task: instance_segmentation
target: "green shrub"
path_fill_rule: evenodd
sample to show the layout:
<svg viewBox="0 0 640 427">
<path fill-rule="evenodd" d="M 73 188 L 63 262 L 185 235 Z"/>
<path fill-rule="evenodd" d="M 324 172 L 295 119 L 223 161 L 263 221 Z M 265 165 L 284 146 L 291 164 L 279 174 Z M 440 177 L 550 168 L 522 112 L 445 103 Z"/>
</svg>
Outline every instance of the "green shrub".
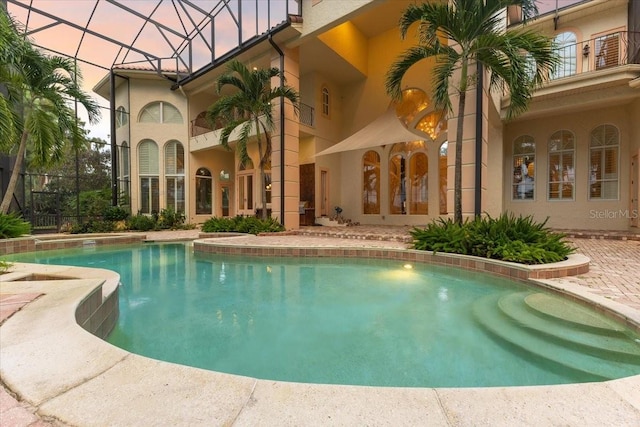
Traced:
<svg viewBox="0 0 640 427">
<path fill-rule="evenodd" d="M 147 216 L 142 214 L 138 214 L 130 217 L 127 221 L 126 224 L 128 230 L 147 231 L 154 230 L 156 227 L 156 222 L 154 217 Z"/>
<path fill-rule="evenodd" d="M 129 216 L 129 212 L 125 209 L 119 206 L 110 206 L 104 210 L 103 215 L 102 214 L 104 220 L 112 221 L 116 222 L 126 220 Z"/>
<path fill-rule="evenodd" d="M 157 224 L 158 228 L 163 229 L 181 229 L 185 221 L 185 217 L 184 213 L 180 212 L 176 212 L 172 209 L 168 208 L 162 210 L 157 218 Z"/>
<path fill-rule="evenodd" d="M 202 229 L 203 232 L 239 232 L 253 234 L 257 235 L 257 234 L 265 232 L 278 232 L 286 230 L 278 221 L 272 218 L 268 218 L 264 220 L 251 216 L 237 216 L 233 218 L 224 218 L 212 217 L 203 224 Z"/>
<path fill-rule="evenodd" d="M 31 230 L 31 225 L 20 217 L 13 213 L 7 214 L 0 214 L 0 239 L 4 239 L 15 238 L 25 235 L 30 234 Z"/>
<path fill-rule="evenodd" d="M 526 264 L 541 264 L 561 261 L 576 250 L 563 240 L 567 235 L 553 232 L 545 227 L 547 220 L 541 222 L 535 222 L 532 216 L 518 217 L 508 213 L 503 213 L 496 219 L 488 215 L 467 220 L 461 225 L 455 223 L 450 219 L 437 219 L 423 229 L 415 228 L 410 232 L 413 238 L 413 245 L 415 249 L 468 255 Z"/>
<path fill-rule="evenodd" d="M 82 224 L 77 224 L 73 226 L 70 231 L 71 234 L 103 233 L 109 233 L 115 231 L 116 225 L 114 221 L 100 220 L 90 220 Z"/>
</svg>

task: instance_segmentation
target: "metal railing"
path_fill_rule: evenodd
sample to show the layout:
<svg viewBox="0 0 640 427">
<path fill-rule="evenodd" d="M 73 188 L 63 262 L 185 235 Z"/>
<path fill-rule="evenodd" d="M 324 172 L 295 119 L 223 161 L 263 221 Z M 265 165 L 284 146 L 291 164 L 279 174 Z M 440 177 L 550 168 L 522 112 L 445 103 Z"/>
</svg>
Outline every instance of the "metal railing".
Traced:
<svg viewBox="0 0 640 427">
<path fill-rule="evenodd" d="M 550 76 L 550 80 L 554 80 L 580 74 L 633 63 L 640 63 L 640 33 L 623 31 L 606 34 L 591 39 L 564 45 L 557 49 L 561 62 Z"/>
<path fill-rule="evenodd" d="M 197 118 L 191 121 L 191 137 L 195 137 L 203 134 L 217 130 L 223 127 L 222 121 L 216 123 L 216 126 L 211 126 L 202 113 Z M 315 122 L 315 109 L 307 104 L 299 103 L 299 123 L 312 127 L 313 127 Z"/>
<path fill-rule="evenodd" d="M 308 126 L 313 127 L 314 125 L 314 118 L 315 112 L 314 108 L 306 104 L 300 103 L 299 119 L 300 123 Z"/>
</svg>

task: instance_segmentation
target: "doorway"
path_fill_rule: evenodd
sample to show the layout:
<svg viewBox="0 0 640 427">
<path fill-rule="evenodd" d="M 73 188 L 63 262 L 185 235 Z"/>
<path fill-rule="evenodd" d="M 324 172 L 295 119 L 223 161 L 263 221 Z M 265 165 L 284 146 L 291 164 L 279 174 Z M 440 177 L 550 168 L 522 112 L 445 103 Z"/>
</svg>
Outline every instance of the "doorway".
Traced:
<svg viewBox="0 0 640 427">
<path fill-rule="evenodd" d="M 238 191 L 237 205 L 238 215 L 254 216 L 254 180 L 253 171 L 238 172 L 238 178 L 237 193 Z"/>
<path fill-rule="evenodd" d="M 219 186 L 219 196 L 220 198 L 219 203 L 220 209 L 219 214 L 222 217 L 230 217 L 230 189 L 228 184 L 223 184 Z"/>
<path fill-rule="evenodd" d="M 329 171 L 325 169 L 321 169 L 320 174 L 320 216 L 329 216 L 329 207 L 328 209 L 329 201 Z"/>
</svg>

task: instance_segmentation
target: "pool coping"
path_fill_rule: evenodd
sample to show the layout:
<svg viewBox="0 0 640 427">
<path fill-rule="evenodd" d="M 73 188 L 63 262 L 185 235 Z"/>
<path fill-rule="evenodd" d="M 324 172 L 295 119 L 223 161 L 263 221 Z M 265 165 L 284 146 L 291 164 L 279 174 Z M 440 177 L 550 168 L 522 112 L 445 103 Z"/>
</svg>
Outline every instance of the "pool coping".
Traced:
<svg viewBox="0 0 640 427">
<path fill-rule="evenodd" d="M 72 425 L 135 425 L 139 424 L 170 425 L 285 425 L 334 424 L 510 425 L 519 424 L 556 425 L 631 425 L 640 418 L 640 376 L 598 383 L 545 386 L 475 388 L 393 388 L 286 383 L 219 373 L 158 361 L 127 352 L 103 341 L 79 326 L 76 317 L 83 301 L 101 287 L 105 299 L 118 290 L 107 270 L 16 263 L 16 268 L 24 273 L 58 276 L 61 280 L 8 281 L 0 275 L 1 292 L 44 294 L 5 321 L 1 326 L 0 373 L 3 382 L 23 400 L 38 408 L 38 414 Z M 634 323 L 640 322 L 639 311 L 588 293 L 575 284 L 558 285 L 555 281 L 535 280 L 540 284 L 590 301 L 606 310 L 620 311 Z"/>
</svg>

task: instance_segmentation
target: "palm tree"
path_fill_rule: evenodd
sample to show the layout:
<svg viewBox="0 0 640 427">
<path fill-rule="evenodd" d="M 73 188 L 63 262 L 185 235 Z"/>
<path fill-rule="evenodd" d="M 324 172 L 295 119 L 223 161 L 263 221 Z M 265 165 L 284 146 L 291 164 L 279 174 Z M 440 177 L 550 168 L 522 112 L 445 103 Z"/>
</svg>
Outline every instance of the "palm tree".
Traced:
<svg viewBox="0 0 640 427">
<path fill-rule="evenodd" d="M 408 49 L 393 63 L 386 76 L 386 90 L 395 99 L 400 99 L 402 78 L 409 68 L 421 60 L 431 58 L 435 59 L 433 71 L 433 95 L 436 108 L 451 112 L 450 88 L 458 97 L 458 112 L 456 134 L 454 195 L 454 222 L 462 224 L 462 156 L 463 124 L 467 90 L 473 87 L 479 76 L 469 67 L 474 63 L 481 63 L 490 75 L 491 88 L 506 89 L 510 95 L 510 103 L 507 110 L 507 118 L 510 119 L 525 111 L 533 92 L 551 72 L 558 61 L 550 38 L 523 28 L 503 30 L 505 17 L 500 13 L 508 7 L 521 7 L 524 20 L 533 16 L 537 11 L 533 0 L 451 0 L 447 2 L 410 4 L 399 19 L 400 35 L 404 39 L 410 26 L 418 21 L 418 32 L 419 44 Z M 446 44 L 442 42 L 442 38 L 450 40 Z M 455 72 L 457 80 L 452 82 Z"/>
<path fill-rule="evenodd" d="M 0 13 L 0 75 L 4 84 L 0 106 L 0 137 L 3 152 L 16 151 L 16 159 L 6 192 L 0 205 L 0 213 L 8 213 L 28 147 L 32 165 L 44 165 L 53 164 L 62 158 L 65 146 L 69 143 L 79 147 L 85 140 L 85 132 L 79 125 L 74 109 L 68 103 L 75 100 L 85 108 L 92 123 L 98 119 L 99 111 L 97 103 L 81 89 L 81 77 L 72 59 L 46 55 L 34 48 L 29 41 L 19 35 L 16 24 L 6 13 Z"/>
<path fill-rule="evenodd" d="M 275 77 L 282 77 L 282 72 L 278 68 L 260 69 L 249 70 L 246 66 L 235 59 L 227 64 L 227 72 L 217 79 L 217 90 L 219 94 L 224 86 L 229 85 L 235 87 L 236 91 L 229 95 L 222 96 L 207 109 L 207 119 L 212 125 L 220 119 L 224 124 L 221 134 L 221 144 L 229 150 L 229 138 L 233 130 L 240 126 L 240 132 L 236 147 L 241 163 L 249 160 L 247 148 L 252 130 L 255 130 L 259 156 L 260 160 L 259 164 L 262 186 L 262 218 L 267 219 L 266 198 L 266 181 L 265 166 L 270 162 L 272 146 L 270 133 L 274 126 L 271 101 L 281 97 L 288 99 L 293 105 L 297 114 L 299 107 L 299 96 L 296 90 L 286 85 L 281 85 L 274 88 L 270 86 L 271 79 Z"/>
</svg>

